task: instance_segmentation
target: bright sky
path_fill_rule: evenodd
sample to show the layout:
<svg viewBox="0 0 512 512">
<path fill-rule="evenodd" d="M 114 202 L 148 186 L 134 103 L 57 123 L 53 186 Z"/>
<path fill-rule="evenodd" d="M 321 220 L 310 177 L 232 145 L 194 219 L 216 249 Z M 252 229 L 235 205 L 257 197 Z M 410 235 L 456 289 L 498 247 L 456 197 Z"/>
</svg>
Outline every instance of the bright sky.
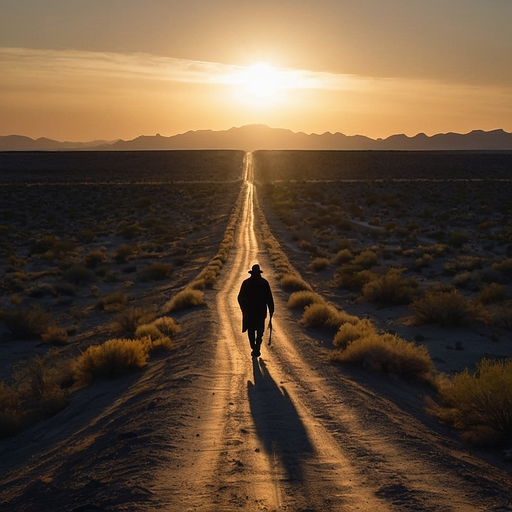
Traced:
<svg viewBox="0 0 512 512">
<path fill-rule="evenodd" d="M 375 138 L 403 132 L 409 135 L 501 129 L 512 132 L 512 0 L 144 0 L 0 0 L 0 135 L 16 134 L 62 140 L 126 139 L 158 133 L 167 136 L 199 129 L 225 130 L 235 126 L 257 123 L 309 133 L 337 132 L 366 135 Z"/>
</svg>

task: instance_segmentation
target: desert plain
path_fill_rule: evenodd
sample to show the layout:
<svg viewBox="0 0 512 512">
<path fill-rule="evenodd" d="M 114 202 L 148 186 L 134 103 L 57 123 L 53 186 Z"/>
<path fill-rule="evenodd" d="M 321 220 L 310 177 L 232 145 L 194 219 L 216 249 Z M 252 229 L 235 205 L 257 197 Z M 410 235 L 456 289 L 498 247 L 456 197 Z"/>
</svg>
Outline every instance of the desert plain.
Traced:
<svg viewBox="0 0 512 512">
<path fill-rule="evenodd" d="M 497 430 L 484 421 L 467 425 L 431 411 L 443 401 L 438 391 L 459 375 L 477 376 L 483 359 L 507 368 L 512 354 L 512 153 L 504 152 L 256 151 L 138 151 L 130 152 L 7 152 L 0 154 L 0 356 L 0 457 L 2 510 L 44 510 L 58 502 L 60 510 L 512 510 L 512 470 L 506 451 L 511 448 L 510 432 Z M 236 304 L 237 289 L 254 262 L 259 262 L 274 291 L 277 306 L 271 345 L 266 345 L 261 358 L 252 361 Z M 142 360 L 100 365 L 93 349 L 117 340 L 120 354 L 133 345 Z M 419 360 L 406 358 L 399 364 L 375 354 L 397 340 Z M 347 358 L 365 328 L 371 342 L 368 352 Z"/>
</svg>

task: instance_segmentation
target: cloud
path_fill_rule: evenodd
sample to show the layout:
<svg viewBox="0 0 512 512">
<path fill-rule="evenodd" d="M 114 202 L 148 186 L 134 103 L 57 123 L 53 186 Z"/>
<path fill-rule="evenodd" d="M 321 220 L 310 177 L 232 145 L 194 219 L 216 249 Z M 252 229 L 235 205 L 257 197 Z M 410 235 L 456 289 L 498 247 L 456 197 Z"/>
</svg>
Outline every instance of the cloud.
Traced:
<svg viewBox="0 0 512 512">
<path fill-rule="evenodd" d="M 31 75 L 43 78 L 68 77 L 110 78 L 166 81 L 170 82 L 200 84 L 222 84 L 231 85 L 240 82 L 251 67 L 240 66 L 218 63 L 174 58 L 141 53 L 128 54 L 109 52 L 95 52 L 68 50 L 42 50 L 19 48 L 0 48 L 0 69 L 15 75 L 24 76 Z M 293 69 L 275 69 L 282 88 L 299 89 L 344 89 L 360 81 L 355 76 Z"/>
</svg>

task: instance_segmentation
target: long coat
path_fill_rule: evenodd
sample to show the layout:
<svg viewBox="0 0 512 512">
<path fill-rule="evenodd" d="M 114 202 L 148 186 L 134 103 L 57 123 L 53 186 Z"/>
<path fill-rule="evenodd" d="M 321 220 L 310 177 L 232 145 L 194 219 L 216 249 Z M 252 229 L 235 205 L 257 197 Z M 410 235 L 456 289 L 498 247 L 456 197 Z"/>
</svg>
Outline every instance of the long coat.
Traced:
<svg viewBox="0 0 512 512">
<path fill-rule="evenodd" d="M 238 296 L 238 301 L 243 315 L 242 326 L 242 332 L 246 332 L 249 328 L 260 331 L 264 331 L 264 323 L 267 316 L 267 307 L 271 317 L 274 312 L 274 303 L 272 293 L 268 281 L 258 274 L 254 274 L 247 279 L 243 281 Z"/>
</svg>

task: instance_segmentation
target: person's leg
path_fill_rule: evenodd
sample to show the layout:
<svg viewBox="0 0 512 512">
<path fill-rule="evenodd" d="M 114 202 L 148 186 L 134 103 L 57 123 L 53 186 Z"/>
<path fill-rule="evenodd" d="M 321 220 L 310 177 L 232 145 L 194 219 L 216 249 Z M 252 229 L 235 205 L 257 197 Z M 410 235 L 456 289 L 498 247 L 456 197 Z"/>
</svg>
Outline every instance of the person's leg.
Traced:
<svg viewBox="0 0 512 512">
<path fill-rule="evenodd" d="M 260 349 L 262 342 L 263 338 L 264 326 L 259 326 L 258 330 L 256 332 L 255 347 L 254 351 L 256 356 L 260 356 L 261 352 L 260 353 Z"/>
<path fill-rule="evenodd" d="M 255 355 L 256 341 L 256 331 L 253 329 L 249 328 L 248 331 L 248 336 L 250 344 L 252 350 L 251 355 L 253 356 Z"/>
</svg>

